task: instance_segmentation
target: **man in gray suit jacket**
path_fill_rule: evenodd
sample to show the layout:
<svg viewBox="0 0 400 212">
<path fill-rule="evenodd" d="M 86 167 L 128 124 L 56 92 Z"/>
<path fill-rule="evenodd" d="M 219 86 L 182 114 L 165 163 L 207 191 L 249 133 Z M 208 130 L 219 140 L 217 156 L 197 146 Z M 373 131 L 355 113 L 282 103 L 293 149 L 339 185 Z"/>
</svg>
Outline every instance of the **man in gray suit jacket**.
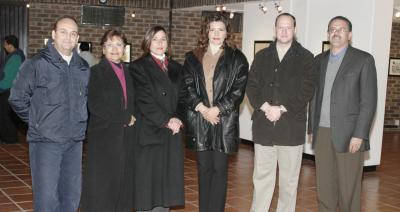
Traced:
<svg viewBox="0 0 400 212">
<path fill-rule="evenodd" d="M 377 104 L 377 81 L 375 63 L 371 54 L 349 46 L 352 36 L 352 24 L 346 17 L 338 16 L 331 19 L 328 25 L 328 36 L 331 46 L 330 50 L 315 57 L 315 67 L 320 73 L 319 85 L 316 90 L 316 94 L 313 100 L 311 112 L 311 122 L 309 129 L 313 135 L 313 146 L 315 150 L 317 184 L 319 211 L 336 211 L 338 204 L 340 212 L 353 212 L 360 211 L 361 180 L 363 168 L 364 152 L 369 150 L 369 135 Z"/>
</svg>

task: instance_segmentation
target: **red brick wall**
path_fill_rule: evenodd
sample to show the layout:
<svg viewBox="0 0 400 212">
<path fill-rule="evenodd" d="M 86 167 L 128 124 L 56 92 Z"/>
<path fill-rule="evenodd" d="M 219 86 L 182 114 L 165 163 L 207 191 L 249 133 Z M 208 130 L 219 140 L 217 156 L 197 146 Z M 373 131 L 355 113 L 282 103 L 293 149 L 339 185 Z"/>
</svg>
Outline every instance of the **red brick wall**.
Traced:
<svg viewBox="0 0 400 212">
<path fill-rule="evenodd" d="M 80 15 L 81 9 L 80 5 L 45 4 L 39 3 L 31 4 L 29 11 L 29 56 L 31 56 L 44 47 L 44 38 L 51 38 L 51 31 L 52 25 L 57 18 L 65 14 L 72 15 L 80 22 Z M 126 7 L 125 25 L 120 28 L 126 35 L 128 42 L 132 44 L 132 59 L 138 58 L 141 54 L 140 44 L 147 29 L 158 24 L 167 27 L 169 15 L 169 11 L 161 9 L 155 10 L 131 8 Z M 192 49 L 196 43 L 198 28 L 201 18 L 200 12 L 175 11 L 173 14 L 172 41 L 173 57 L 182 62 L 184 53 Z M 93 51 L 96 56 L 101 56 L 100 38 L 109 27 L 104 27 L 85 25 L 79 25 L 80 41 L 90 41 L 93 45 Z M 136 17 L 132 18 L 130 14 L 135 11 Z"/>
<path fill-rule="evenodd" d="M 52 25 L 57 18 L 67 14 L 73 16 L 80 22 L 81 18 L 81 6 L 77 4 L 32 3 L 29 12 L 29 40 L 28 55 L 31 56 L 44 47 L 44 38 L 51 38 L 51 33 Z M 132 44 L 131 51 L 132 49 L 131 59 L 137 59 L 141 54 L 140 45 L 146 30 L 153 26 L 158 24 L 167 28 L 169 17 L 169 10 L 163 9 L 146 9 L 140 8 L 126 7 L 125 20 L 125 25 L 120 28 L 126 35 L 128 42 Z M 177 60 L 182 63 L 184 59 L 184 54 L 194 48 L 197 42 L 197 35 L 201 20 L 201 12 L 176 10 L 173 12 L 172 29 L 172 39 L 171 43 L 172 49 L 172 56 Z M 80 41 L 90 41 L 93 45 L 93 53 L 100 58 L 101 54 L 100 40 L 103 33 L 110 27 L 104 27 L 85 25 L 79 25 Z M 242 38 L 241 34 L 235 34 L 235 41 L 237 46 L 241 49 L 241 42 Z M 129 15 L 135 11 L 136 16 L 134 19 Z"/>
<path fill-rule="evenodd" d="M 400 77 L 388 76 L 387 91 L 385 110 L 385 125 L 393 125 L 395 120 L 400 120 Z M 392 28 L 392 32 L 390 52 L 390 57 L 400 58 L 400 23 L 393 23 Z"/>
</svg>

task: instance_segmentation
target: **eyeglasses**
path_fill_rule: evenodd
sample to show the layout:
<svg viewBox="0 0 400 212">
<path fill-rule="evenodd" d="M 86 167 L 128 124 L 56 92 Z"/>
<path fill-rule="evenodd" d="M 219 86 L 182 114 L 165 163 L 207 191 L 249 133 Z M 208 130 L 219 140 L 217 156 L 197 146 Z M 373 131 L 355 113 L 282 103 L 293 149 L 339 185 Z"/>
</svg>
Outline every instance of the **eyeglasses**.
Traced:
<svg viewBox="0 0 400 212">
<path fill-rule="evenodd" d="M 124 48 L 124 44 L 122 43 L 108 43 L 104 44 L 104 47 L 108 49 L 117 48 Z"/>
<path fill-rule="evenodd" d="M 342 33 L 350 31 L 349 30 L 345 28 L 329 28 L 328 31 L 328 33 L 332 34 L 337 32 L 338 33 Z"/>
<path fill-rule="evenodd" d="M 287 31 L 292 30 L 295 28 L 291 26 L 289 27 L 277 27 L 275 28 L 279 31 Z"/>
</svg>

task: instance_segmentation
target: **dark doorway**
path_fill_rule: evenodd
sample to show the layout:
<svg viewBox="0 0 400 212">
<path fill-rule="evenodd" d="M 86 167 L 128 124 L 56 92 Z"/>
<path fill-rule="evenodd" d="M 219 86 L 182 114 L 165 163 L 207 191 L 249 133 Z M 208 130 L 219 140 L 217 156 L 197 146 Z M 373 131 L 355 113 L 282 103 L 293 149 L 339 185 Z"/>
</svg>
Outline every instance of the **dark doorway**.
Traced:
<svg viewBox="0 0 400 212">
<path fill-rule="evenodd" d="M 27 55 L 28 41 L 28 8 L 26 7 L 26 3 L 21 2 L 9 1 L 0 1 L 0 35 L 1 41 L 0 64 L 0 68 L 3 65 L 5 57 L 5 52 L 3 48 L 3 38 L 8 35 L 12 34 L 18 37 L 19 41 L 19 45 L 20 49 L 24 51 L 25 55 Z"/>
</svg>

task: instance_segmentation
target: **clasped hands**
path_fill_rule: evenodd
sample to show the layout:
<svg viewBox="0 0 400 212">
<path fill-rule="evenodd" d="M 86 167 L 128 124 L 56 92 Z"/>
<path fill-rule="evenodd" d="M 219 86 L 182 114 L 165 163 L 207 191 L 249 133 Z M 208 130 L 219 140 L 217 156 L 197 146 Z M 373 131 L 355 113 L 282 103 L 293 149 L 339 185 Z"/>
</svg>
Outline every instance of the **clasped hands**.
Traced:
<svg viewBox="0 0 400 212">
<path fill-rule="evenodd" d="M 272 106 L 267 102 L 265 102 L 260 108 L 265 114 L 265 116 L 269 121 L 274 122 L 278 121 L 280 118 L 283 112 L 286 112 L 286 108 L 285 110 L 283 106 Z"/>
<path fill-rule="evenodd" d="M 215 125 L 219 123 L 220 121 L 219 115 L 220 111 L 218 107 L 214 106 L 215 107 L 207 107 L 200 103 L 196 108 L 196 110 L 200 112 L 204 119 L 205 119 L 213 125 Z"/>
<path fill-rule="evenodd" d="M 178 132 L 179 134 L 180 129 L 183 125 L 182 121 L 179 119 L 174 117 L 172 118 L 171 118 L 167 124 L 167 128 L 171 130 L 173 135 L 177 134 Z"/>
</svg>

